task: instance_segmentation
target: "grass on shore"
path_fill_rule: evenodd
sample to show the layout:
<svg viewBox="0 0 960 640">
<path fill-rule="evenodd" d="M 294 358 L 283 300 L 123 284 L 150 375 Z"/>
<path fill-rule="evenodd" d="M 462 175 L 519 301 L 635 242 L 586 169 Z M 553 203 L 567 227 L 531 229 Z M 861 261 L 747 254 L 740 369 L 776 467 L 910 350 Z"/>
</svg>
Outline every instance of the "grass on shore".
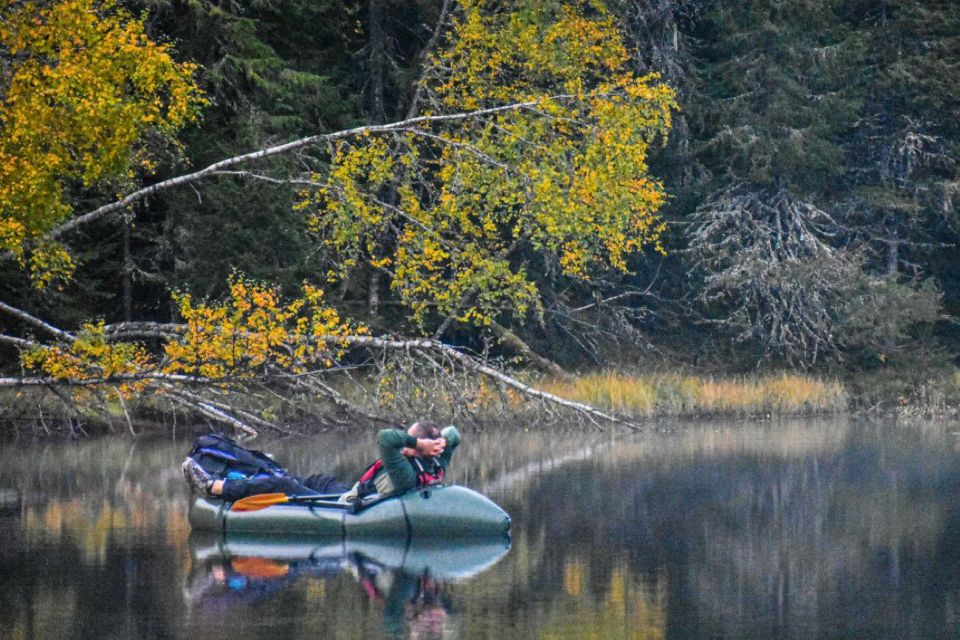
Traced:
<svg viewBox="0 0 960 640">
<path fill-rule="evenodd" d="M 570 380 L 550 380 L 537 385 L 543 390 L 561 397 L 633 416 L 679 415 L 688 416 L 725 414 L 743 416 L 770 415 L 805 415 L 844 412 L 848 406 L 847 394 L 842 384 L 794 374 L 743 378 L 718 379 L 674 374 L 634 376 L 613 372 L 582 375 Z"/>
</svg>

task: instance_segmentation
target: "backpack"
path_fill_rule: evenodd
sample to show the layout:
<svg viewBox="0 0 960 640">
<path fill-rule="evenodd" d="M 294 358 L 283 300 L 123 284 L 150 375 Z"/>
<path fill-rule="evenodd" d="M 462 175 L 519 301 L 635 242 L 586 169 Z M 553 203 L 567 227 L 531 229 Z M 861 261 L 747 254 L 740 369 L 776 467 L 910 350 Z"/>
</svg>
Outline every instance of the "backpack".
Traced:
<svg viewBox="0 0 960 640">
<path fill-rule="evenodd" d="M 195 460 L 206 471 L 217 479 L 240 479 L 264 477 L 283 477 L 288 475 L 285 469 L 261 451 L 248 449 L 225 437 L 215 434 L 208 434 L 197 437 L 189 457 Z"/>
</svg>

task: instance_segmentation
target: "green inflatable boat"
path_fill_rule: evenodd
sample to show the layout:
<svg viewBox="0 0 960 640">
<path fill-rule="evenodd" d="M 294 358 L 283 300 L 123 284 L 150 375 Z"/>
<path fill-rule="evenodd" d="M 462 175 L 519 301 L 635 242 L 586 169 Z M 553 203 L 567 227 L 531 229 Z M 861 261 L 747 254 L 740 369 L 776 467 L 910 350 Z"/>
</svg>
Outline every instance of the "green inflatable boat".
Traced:
<svg viewBox="0 0 960 640">
<path fill-rule="evenodd" d="M 364 536 L 463 537 L 477 537 L 509 534 L 511 520 L 508 514 L 487 497 L 462 486 L 451 485 L 418 488 L 398 496 L 368 500 L 359 505 L 342 504 L 328 498 L 296 498 L 289 502 L 249 511 L 232 510 L 232 503 L 216 499 L 196 498 L 190 508 L 189 520 L 193 530 L 229 533 L 257 533 L 302 534 L 329 537 L 355 538 Z"/>
</svg>

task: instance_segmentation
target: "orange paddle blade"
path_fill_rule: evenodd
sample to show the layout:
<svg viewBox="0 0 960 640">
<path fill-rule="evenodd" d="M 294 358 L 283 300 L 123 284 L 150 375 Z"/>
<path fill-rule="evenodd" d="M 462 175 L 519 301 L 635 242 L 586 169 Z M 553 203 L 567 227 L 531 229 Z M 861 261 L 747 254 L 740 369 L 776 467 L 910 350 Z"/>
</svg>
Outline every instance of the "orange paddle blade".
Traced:
<svg viewBox="0 0 960 640">
<path fill-rule="evenodd" d="M 254 511 L 266 508 L 273 505 L 286 503 L 290 501 L 290 497 L 282 493 L 270 493 L 268 494 L 259 494 L 246 497 L 235 502 L 231 508 L 232 511 Z"/>
<path fill-rule="evenodd" d="M 234 570 L 242 575 L 253 578 L 271 579 L 285 576 L 289 573 L 289 569 L 288 565 L 269 559 L 257 557 L 236 557 L 231 560 L 231 566 Z"/>
</svg>

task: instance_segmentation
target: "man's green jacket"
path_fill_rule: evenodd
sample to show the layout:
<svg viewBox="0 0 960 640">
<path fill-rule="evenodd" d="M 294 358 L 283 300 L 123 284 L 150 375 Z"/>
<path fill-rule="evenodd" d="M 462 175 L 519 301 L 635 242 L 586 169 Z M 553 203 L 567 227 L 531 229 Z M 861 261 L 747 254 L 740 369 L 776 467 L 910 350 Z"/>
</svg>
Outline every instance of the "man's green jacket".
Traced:
<svg viewBox="0 0 960 640">
<path fill-rule="evenodd" d="M 384 429 L 379 432 L 377 442 L 384 467 L 373 477 L 379 494 L 400 493 L 417 486 L 417 475 L 408 458 L 401 453 L 402 448 L 416 448 L 417 438 L 400 429 Z M 451 425 L 442 430 L 441 434 L 446 440 L 446 448 L 436 459 L 445 472 L 455 450 L 461 441 L 461 436 L 457 428 Z"/>
</svg>

